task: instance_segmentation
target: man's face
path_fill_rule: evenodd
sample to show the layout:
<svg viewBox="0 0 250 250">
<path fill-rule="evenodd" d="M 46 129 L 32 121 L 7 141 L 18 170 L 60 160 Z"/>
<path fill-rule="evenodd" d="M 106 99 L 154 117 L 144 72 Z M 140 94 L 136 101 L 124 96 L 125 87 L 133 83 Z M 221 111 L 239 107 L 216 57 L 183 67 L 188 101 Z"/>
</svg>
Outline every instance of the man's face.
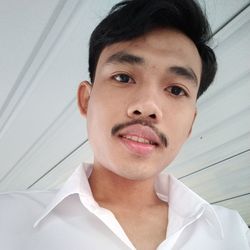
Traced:
<svg viewBox="0 0 250 250">
<path fill-rule="evenodd" d="M 142 180 L 154 177 L 175 158 L 180 148 L 189 136 L 196 113 L 196 100 L 201 74 L 201 59 L 195 46 L 191 40 L 178 31 L 163 29 L 159 29 L 151 32 L 142 37 L 126 42 L 121 42 L 108 46 L 102 51 L 97 65 L 94 84 L 92 88 L 87 82 L 82 83 L 79 89 L 79 104 L 83 114 L 87 115 L 87 125 L 90 144 L 94 152 L 94 164 L 98 167 L 103 167 L 124 178 L 134 180 Z"/>
</svg>

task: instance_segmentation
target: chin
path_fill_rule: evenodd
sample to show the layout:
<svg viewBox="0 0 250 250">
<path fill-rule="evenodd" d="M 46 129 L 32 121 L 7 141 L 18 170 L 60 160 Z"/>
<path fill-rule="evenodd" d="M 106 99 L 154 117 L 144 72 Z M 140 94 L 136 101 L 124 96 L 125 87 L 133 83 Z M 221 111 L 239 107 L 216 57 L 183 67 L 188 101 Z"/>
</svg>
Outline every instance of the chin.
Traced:
<svg viewBox="0 0 250 250">
<path fill-rule="evenodd" d="M 153 178 L 159 174 L 164 168 L 164 167 L 159 169 L 158 167 L 156 170 L 155 165 L 150 164 L 144 165 L 146 164 L 133 163 L 129 163 L 131 164 L 126 163 L 119 169 L 115 169 L 114 172 L 117 175 L 123 178 L 134 181 L 141 181 Z"/>
</svg>

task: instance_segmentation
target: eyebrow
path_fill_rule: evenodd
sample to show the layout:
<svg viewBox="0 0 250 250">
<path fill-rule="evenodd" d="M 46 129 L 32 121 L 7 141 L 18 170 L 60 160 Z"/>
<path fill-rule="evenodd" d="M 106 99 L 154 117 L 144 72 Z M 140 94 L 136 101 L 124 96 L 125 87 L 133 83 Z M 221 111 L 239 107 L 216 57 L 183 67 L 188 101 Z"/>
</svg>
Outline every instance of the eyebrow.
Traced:
<svg viewBox="0 0 250 250">
<path fill-rule="evenodd" d="M 171 66 L 167 71 L 175 75 L 183 77 L 187 79 L 187 80 L 191 80 L 196 85 L 198 85 L 198 79 L 196 75 L 192 69 L 188 67 L 175 66 Z"/>
<path fill-rule="evenodd" d="M 106 62 L 109 63 L 123 63 L 134 64 L 138 64 L 140 65 L 145 63 L 145 60 L 141 57 L 131 54 L 128 53 L 123 51 L 121 51 L 112 55 L 108 58 Z"/>
</svg>

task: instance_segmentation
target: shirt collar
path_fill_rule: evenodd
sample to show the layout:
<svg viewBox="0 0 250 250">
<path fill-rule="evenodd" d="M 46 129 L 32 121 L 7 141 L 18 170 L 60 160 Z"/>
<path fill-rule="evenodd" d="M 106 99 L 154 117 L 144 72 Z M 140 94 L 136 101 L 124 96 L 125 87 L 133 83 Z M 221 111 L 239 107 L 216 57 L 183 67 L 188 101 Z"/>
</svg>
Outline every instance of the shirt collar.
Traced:
<svg viewBox="0 0 250 250">
<path fill-rule="evenodd" d="M 168 202 L 170 208 L 173 213 L 177 215 L 184 220 L 191 220 L 197 218 L 197 219 L 201 216 L 205 216 L 205 219 L 211 228 L 215 231 L 216 235 L 218 235 L 223 239 L 223 232 L 221 224 L 215 211 L 213 207 L 207 202 L 170 174 L 163 174 L 165 173 L 159 175 L 156 181 L 155 186 L 156 191 L 160 199 Z M 55 197 L 42 214 L 34 224 L 34 228 L 60 203 L 67 197 L 73 194 L 77 194 L 84 199 L 79 199 L 83 202 L 86 201 L 88 206 L 98 207 L 97 203 L 94 199 L 89 185 L 88 178 L 92 171 L 92 164 L 85 164 L 80 165 L 69 178 L 63 186 L 56 195 Z"/>
<path fill-rule="evenodd" d="M 92 164 L 88 164 L 84 163 L 86 164 L 81 164 L 73 173 L 58 192 L 55 197 L 42 214 L 34 224 L 33 227 L 36 227 L 53 209 L 67 197 L 73 194 L 77 194 L 82 197 L 84 197 L 87 201 L 93 205 L 97 205 L 97 204 L 94 200 L 89 184 L 88 179 L 92 171 Z"/>
<path fill-rule="evenodd" d="M 215 210 L 207 201 L 203 199 L 198 195 L 186 186 L 180 181 L 176 179 L 173 175 L 164 173 L 159 175 L 156 181 L 155 188 L 158 195 L 162 200 L 167 201 L 169 206 L 169 210 L 179 218 L 186 224 L 188 224 L 202 216 L 203 216 L 211 229 L 214 230 L 215 234 L 222 238 L 224 237 L 224 235 L 221 223 Z"/>
</svg>

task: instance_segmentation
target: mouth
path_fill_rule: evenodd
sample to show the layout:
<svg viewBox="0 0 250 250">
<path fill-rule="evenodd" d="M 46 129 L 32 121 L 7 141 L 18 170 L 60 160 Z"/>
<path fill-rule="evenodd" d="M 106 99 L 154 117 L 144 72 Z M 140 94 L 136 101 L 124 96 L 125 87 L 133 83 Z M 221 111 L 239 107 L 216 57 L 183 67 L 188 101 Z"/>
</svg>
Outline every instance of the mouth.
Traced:
<svg viewBox="0 0 250 250">
<path fill-rule="evenodd" d="M 134 135 L 119 135 L 119 137 L 125 139 L 130 140 L 134 142 L 140 143 L 141 144 L 150 145 L 159 146 L 159 144 L 157 142 L 153 141 L 150 140 L 145 138 Z"/>
<path fill-rule="evenodd" d="M 156 148 L 160 146 L 159 145 L 157 142 L 135 135 L 119 135 L 118 137 L 127 150 L 131 153 L 138 156 L 144 157 L 148 156 L 153 153 Z"/>
<path fill-rule="evenodd" d="M 133 155 L 143 157 L 151 155 L 158 150 L 167 147 L 167 140 L 165 135 L 157 130 L 157 129 L 150 124 L 145 122 L 135 121 L 125 124 L 117 125 L 111 130 L 111 135 L 116 137 L 119 141 L 123 148 L 128 152 Z"/>
</svg>

